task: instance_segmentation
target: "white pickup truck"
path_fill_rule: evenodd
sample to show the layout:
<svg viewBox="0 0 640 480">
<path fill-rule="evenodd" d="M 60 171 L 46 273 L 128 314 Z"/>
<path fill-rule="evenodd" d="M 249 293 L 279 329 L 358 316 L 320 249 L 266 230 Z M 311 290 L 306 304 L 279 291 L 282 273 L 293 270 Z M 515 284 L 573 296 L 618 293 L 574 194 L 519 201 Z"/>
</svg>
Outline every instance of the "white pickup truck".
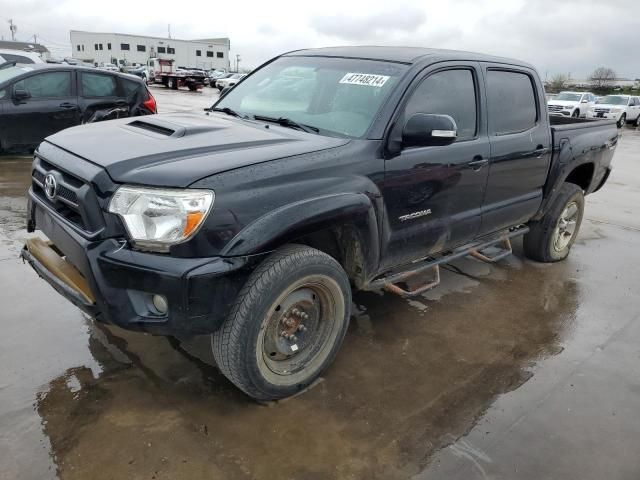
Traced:
<svg viewBox="0 0 640 480">
<path fill-rule="evenodd" d="M 595 95 L 590 92 L 575 92 L 565 91 L 559 93 L 555 98 L 548 100 L 548 110 L 550 115 L 560 115 L 572 117 L 586 117 L 588 109 L 595 104 Z"/>
<path fill-rule="evenodd" d="M 632 123 L 640 127 L 640 97 L 636 96 L 622 95 L 607 95 L 599 100 L 594 106 L 587 111 L 587 118 L 602 118 L 615 119 L 620 129 L 626 123 Z"/>
</svg>

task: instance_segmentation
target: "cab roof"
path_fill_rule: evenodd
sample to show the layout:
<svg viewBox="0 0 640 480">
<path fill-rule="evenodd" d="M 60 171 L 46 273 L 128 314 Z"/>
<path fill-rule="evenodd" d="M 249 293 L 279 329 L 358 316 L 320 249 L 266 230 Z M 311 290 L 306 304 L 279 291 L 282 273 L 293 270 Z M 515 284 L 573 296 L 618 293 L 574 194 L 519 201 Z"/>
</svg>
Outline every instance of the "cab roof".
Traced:
<svg viewBox="0 0 640 480">
<path fill-rule="evenodd" d="M 345 58 L 363 59 L 394 62 L 408 64 L 417 63 L 431 59 L 435 61 L 450 60 L 458 60 L 481 61 L 525 66 L 530 68 L 534 68 L 525 62 L 509 58 L 499 57 L 477 53 L 453 50 L 417 47 L 399 46 L 341 46 L 299 50 L 287 53 L 286 56 L 311 56 Z"/>
</svg>

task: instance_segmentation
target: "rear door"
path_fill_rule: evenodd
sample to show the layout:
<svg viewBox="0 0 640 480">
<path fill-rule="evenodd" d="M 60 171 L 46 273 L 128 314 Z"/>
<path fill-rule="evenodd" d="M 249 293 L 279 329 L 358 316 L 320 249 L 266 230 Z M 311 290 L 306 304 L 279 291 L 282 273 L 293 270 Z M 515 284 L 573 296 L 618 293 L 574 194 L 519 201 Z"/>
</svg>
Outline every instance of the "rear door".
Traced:
<svg viewBox="0 0 640 480">
<path fill-rule="evenodd" d="M 79 112 L 72 71 L 54 71 L 38 72 L 14 82 L 7 90 L 7 94 L 12 96 L 4 102 L 3 115 L 3 127 L 6 146 L 34 146 L 40 143 L 47 136 L 79 123 Z M 14 95 L 17 90 L 27 92 L 28 98 L 17 100 Z"/>
<path fill-rule="evenodd" d="M 631 113 L 629 117 L 628 116 L 628 120 L 637 120 L 640 115 L 640 97 L 632 97 L 631 100 L 630 105 L 631 105 L 630 109 Z"/>
<path fill-rule="evenodd" d="M 544 103 L 544 93 L 535 71 L 522 67 L 514 67 L 497 64 L 484 64 L 484 76 L 486 93 L 489 134 L 491 151 L 488 181 L 484 200 L 481 233 L 488 234 L 528 221 L 538 209 L 542 201 L 542 196 L 551 158 L 551 135 Z"/>
<path fill-rule="evenodd" d="M 119 87 L 118 76 L 109 72 L 79 71 L 79 101 L 82 112 L 82 117 L 84 121 L 88 121 L 97 110 L 107 110 L 127 104 L 126 100 L 121 92 L 123 90 Z"/>
<path fill-rule="evenodd" d="M 489 144 L 486 128 L 486 117 L 481 99 L 481 67 L 475 62 L 453 63 L 432 66 L 416 78 L 400 108 L 399 116 L 395 121 L 402 125 L 415 113 L 450 115 L 457 124 L 458 139 L 452 144 L 445 146 L 415 147 L 403 149 L 400 154 L 386 161 L 384 181 L 379 186 L 383 194 L 386 210 L 388 232 L 383 240 L 385 266 L 398 265 L 467 241 L 475 237 L 480 227 L 482 201 L 488 172 Z"/>
</svg>

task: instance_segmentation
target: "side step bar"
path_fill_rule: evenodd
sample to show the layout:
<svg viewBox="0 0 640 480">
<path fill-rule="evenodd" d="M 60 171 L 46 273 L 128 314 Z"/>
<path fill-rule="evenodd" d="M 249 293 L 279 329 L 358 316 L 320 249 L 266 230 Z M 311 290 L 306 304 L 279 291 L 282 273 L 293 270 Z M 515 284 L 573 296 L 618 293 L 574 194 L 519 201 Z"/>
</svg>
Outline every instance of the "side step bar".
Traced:
<svg viewBox="0 0 640 480">
<path fill-rule="evenodd" d="M 375 280 L 368 284 L 364 289 L 371 290 L 382 288 L 404 297 L 412 297 L 436 287 L 440 282 L 439 266 L 465 256 L 471 256 L 485 262 L 493 263 L 504 258 L 512 253 L 511 238 L 525 234 L 529 231 L 529 227 L 521 225 L 495 236 L 457 248 L 437 258 L 429 257 L 421 261 L 412 264 L 402 271 L 396 272 Z M 412 289 L 405 289 L 397 285 L 418 274 L 428 271 L 432 270 L 432 278 L 424 284 Z M 500 243 L 502 247 L 498 252 L 490 256 L 482 252 L 486 249 Z"/>
</svg>

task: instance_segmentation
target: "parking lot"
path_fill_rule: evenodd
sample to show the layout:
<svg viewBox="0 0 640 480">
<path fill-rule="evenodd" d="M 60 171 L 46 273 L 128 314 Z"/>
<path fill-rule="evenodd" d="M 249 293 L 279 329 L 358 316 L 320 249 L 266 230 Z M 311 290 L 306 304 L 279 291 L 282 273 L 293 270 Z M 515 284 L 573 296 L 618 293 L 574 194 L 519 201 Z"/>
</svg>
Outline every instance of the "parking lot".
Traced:
<svg viewBox="0 0 640 480">
<path fill-rule="evenodd" d="M 585 221 L 568 261 L 542 265 L 523 258 L 520 241 L 514 243 L 515 255 L 492 266 L 466 257 L 443 269 L 442 286 L 410 301 L 381 291 L 355 294 L 350 328 L 339 356 L 320 382 L 302 395 L 276 403 L 256 404 L 236 389 L 214 367 L 207 337 L 184 341 L 129 332 L 93 322 L 53 290 L 17 258 L 25 236 L 25 193 L 30 181 L 30 157 L 0 157 L 0 359 L 0 479 L 204 478 L 219 479 L 426 479 L 525 478 L 636 479 L 640 466 L 637 441 L 640 431 L 640 340 L 639 253 L 640 219 L 635 212 L 640 200 L 640 129 L 623 128 L 611 177 L 603 190 L 587 198 Z M 207 108 L 216 99 L 218 90 L 172 92 L 161 87 L 150 87 L 161 112 Z"/>
</svg>

